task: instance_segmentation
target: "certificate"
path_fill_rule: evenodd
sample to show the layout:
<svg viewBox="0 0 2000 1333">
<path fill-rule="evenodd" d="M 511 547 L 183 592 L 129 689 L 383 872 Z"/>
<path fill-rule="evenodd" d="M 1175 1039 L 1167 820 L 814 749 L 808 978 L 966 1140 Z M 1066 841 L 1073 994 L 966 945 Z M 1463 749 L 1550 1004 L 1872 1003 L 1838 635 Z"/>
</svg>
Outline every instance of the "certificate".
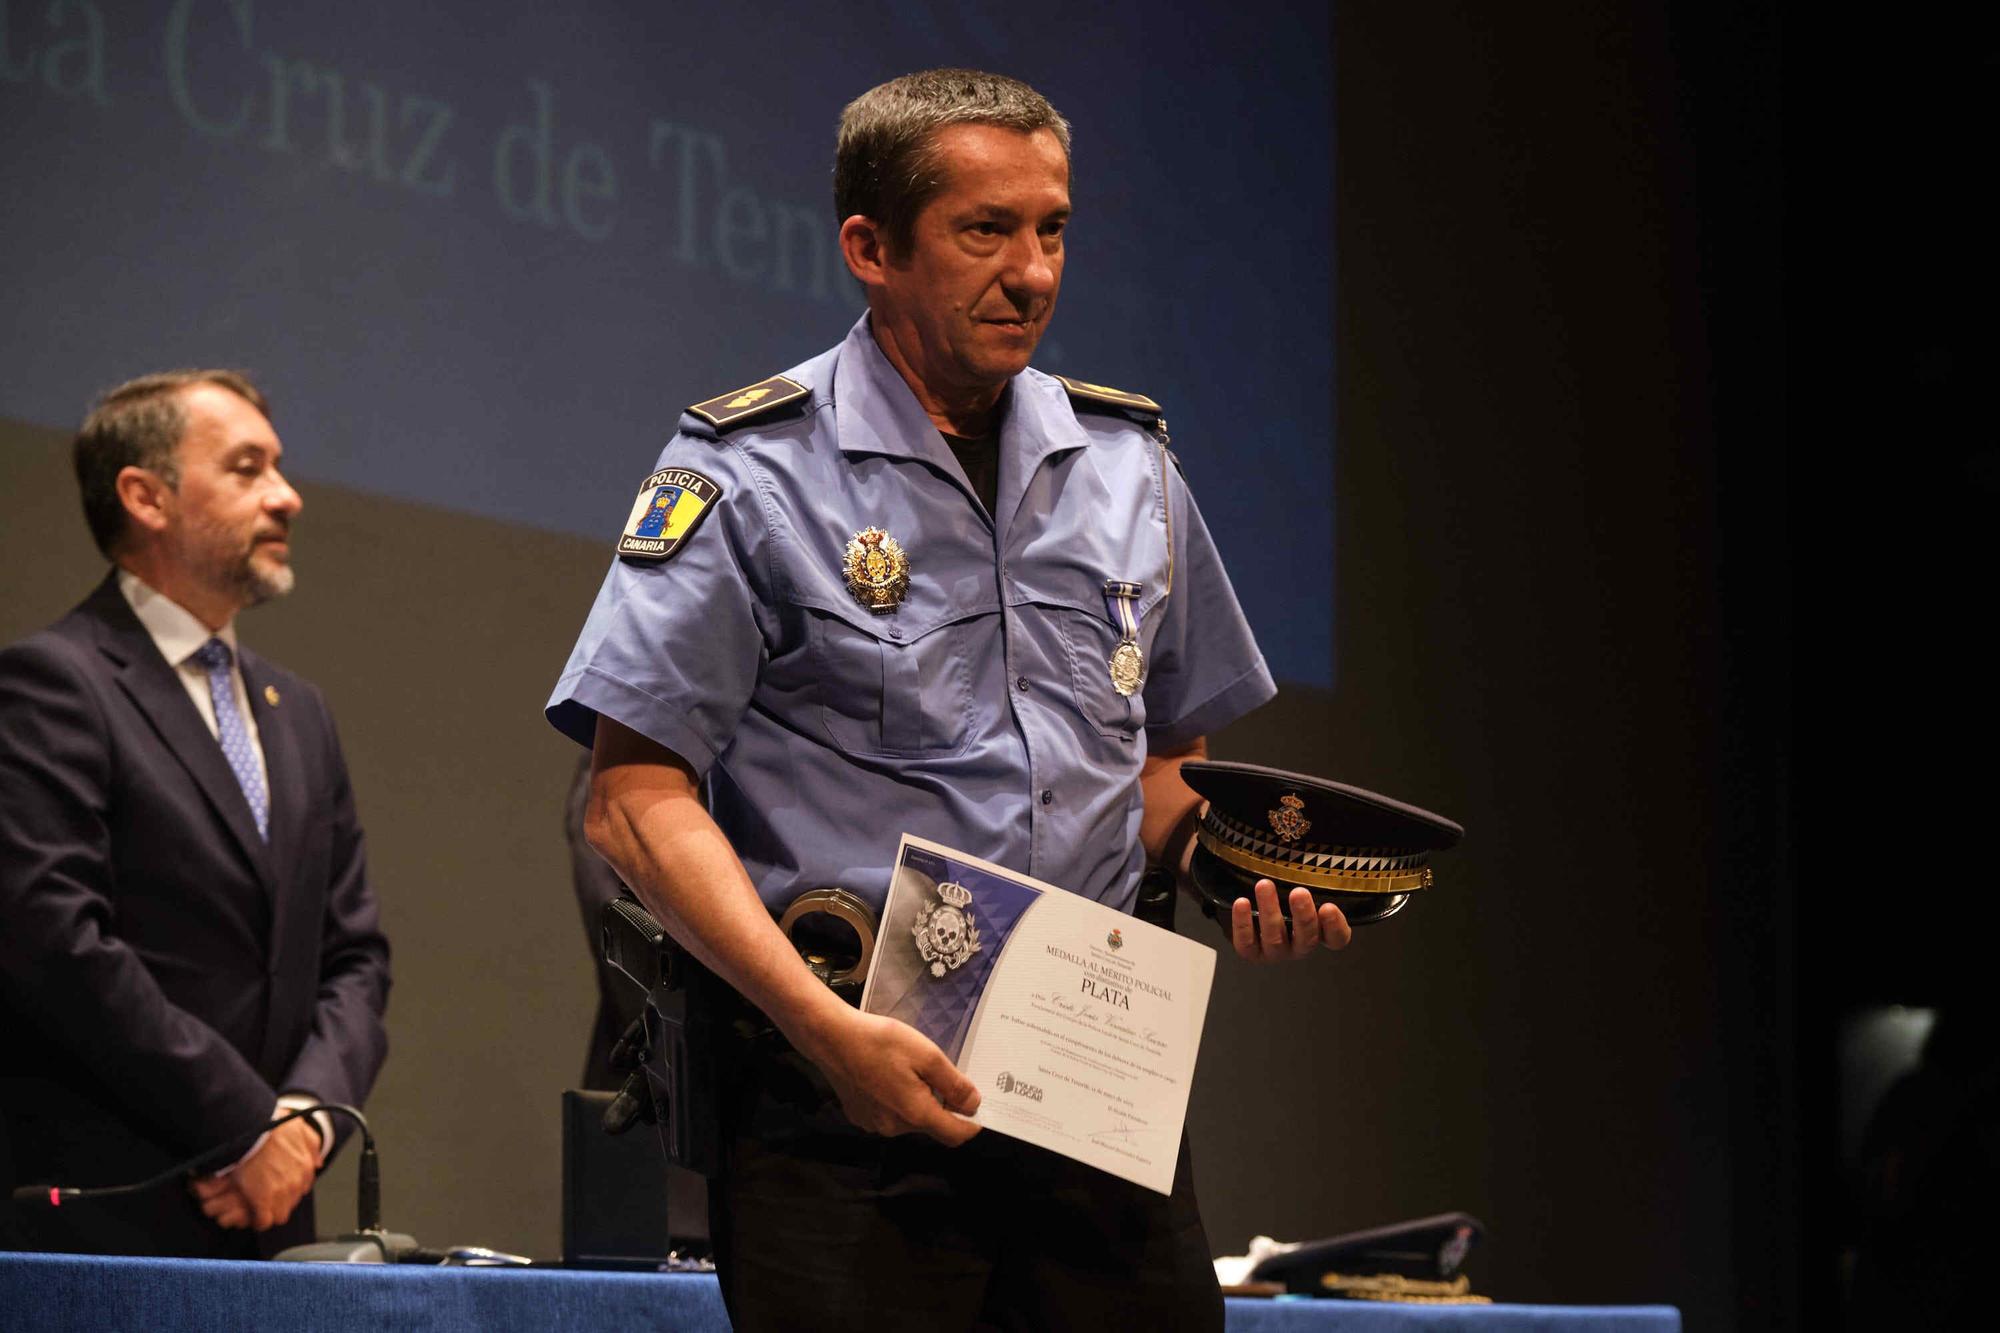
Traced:
<svg viewBox="0 0 2000 1333">
<path fill-rule="evenodd" d="M 933 842 L 903 835 L 860 1008 L 907 1022 L 933 1040 L 982 1092 L 976 1122 L 1164 1193 L 1170 1192 L 1214 969 L 1215 951 L 1095 902 Z"/>
</svg>

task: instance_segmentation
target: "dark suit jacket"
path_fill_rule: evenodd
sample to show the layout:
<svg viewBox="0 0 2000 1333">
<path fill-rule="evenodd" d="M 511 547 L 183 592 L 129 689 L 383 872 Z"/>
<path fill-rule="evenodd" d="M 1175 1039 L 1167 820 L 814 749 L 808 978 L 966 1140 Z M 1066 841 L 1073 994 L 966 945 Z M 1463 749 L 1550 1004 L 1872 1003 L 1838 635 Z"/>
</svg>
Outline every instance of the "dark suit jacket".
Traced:
<svg viewBox="0 0 2000 1333">
<path fill-rule="evenodd" d="M 387 943 L 380 931 L 344 759 L 323 699 L 312 685 L 245 650 L 239 655 L 270 778 L 269 843 L 264 842 L 220 746 L 117 588 L 114 575 L 56 625 L 0 652 L 0 1176 L 9 1184 L 93 1185 L 133 1181 L 265 1122 L 280 1091 L 357 1104 L 366 1096 L 386 1054 Z M 206 1221 L 178 1182 L 139 1198 L 13 1210 L 11 1220 L 13 1244 L 113 1252 L 249 1256 L 312 1234 L 311 1208 L 275 1234 L 227 1233 Z"/>
</svg>

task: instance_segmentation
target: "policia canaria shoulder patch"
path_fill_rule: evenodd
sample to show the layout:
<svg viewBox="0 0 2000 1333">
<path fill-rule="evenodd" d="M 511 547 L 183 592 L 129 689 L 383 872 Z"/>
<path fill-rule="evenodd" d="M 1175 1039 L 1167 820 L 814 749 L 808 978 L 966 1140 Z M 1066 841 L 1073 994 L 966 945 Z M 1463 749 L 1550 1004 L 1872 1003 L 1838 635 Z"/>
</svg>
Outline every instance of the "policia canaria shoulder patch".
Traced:
<svg viewBox="0 0 2000 1333">
<path fill-rule="evenodd" d="M 631 560 L 664 561 L 674 554 L 721 497 L 723 488 L 703 474 L 686 468 L 664 468 L 649 476 L 640 489 L 616 548 L 618 556 Z"/>
</svg>

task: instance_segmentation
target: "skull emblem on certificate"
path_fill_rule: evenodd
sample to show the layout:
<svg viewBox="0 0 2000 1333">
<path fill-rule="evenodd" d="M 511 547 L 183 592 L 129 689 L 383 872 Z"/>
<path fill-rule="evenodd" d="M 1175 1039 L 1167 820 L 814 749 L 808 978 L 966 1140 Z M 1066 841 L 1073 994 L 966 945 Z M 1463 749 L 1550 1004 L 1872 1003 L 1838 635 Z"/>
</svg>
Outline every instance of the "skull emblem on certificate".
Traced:
<svg viewBox="0 0 2000 1333">
<path fill-rule="evenodd" d="M 911 928 L 919 954 L 928 965 L 932 976 L 941 978 L 964 963 L 980 949 L 979 932 L 972 916 L 970 891 L 957 883 L 943 882 L 937 885 L 938 901 L 925 904 Z"/>
</svg>

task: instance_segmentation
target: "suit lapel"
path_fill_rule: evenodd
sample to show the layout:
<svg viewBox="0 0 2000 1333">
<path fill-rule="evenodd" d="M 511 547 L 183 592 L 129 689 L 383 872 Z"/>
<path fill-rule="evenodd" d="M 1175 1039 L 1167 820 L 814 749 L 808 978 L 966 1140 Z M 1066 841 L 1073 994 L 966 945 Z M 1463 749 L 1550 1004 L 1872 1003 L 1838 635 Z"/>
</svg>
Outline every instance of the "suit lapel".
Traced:
<svg viewBox="0 0 2000 1333">
<path fill-rule="evenodd" d="M 268 850 L 258 834 L 250 808 L 222 750 L 192 702 L 173 667 L 166 662 L 118 590 L 114 577 L 100 587 L 87 605 L 96 615 L 100 650 L 116 665 L 118 683 L 155 729 L 160 738 L 188 772 L 222 823 L 227 827 L 267 891 L 275 897 L 276 886 Z"/>
</svg>

